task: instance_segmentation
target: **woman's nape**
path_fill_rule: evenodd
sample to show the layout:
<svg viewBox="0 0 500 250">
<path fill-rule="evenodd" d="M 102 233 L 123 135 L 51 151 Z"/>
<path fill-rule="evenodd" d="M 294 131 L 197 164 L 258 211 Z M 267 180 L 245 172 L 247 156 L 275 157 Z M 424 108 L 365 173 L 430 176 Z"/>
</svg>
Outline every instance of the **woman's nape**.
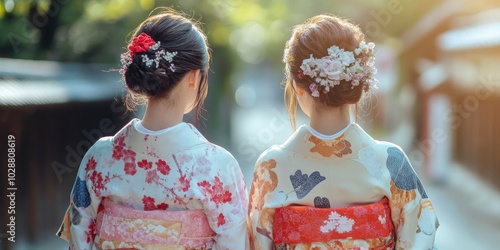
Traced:
<svg viewBox="0 0 500 250">
<path fill-rule="evenodd" d="M 196 97 L 200 85 L 201 77 L 200 70 L 191 70 L 184 76 L 174 88 L 168 97 L 162 96 L 155 98 L 150 98 L 147 104 L 144 116 L 141 122 L 144 127 L 152 131 L 156 131 L 173 126 L 183 121 L 183 116 L 193 110 L 196 106 Z"/>
<path fill-rule="evenodd" d="M 298 101 L 299 105 L 301 109 L 310 119 L 310 125 L 313 129 L 322 134 L 327 135 L 331 135 L 335 134 L 340 131 L 347 126 L 351 121 L 350 113 L 350 109 L 352 105 L 347 104 L 339 107 L 332 107 L 326 106 L 322 104 L 318 104 L 310 94 L 301 88 L 297 88 L 295 84 L 294 85 L 297 90 L 296 93 L 296 97 Z"/>
</svg>

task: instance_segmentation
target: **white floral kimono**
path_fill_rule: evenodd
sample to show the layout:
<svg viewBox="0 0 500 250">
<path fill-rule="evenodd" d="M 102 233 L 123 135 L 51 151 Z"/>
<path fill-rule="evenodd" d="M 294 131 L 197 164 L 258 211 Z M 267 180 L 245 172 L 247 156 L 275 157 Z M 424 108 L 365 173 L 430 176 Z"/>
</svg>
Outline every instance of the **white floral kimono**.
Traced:
<svg viewBox="0 0 500 250">
<path fill-rule="evenodd" d="M 374 140 L 357 123 L 351 123 L 342 131 L 332 136 L 321 135 L 308 126 L 303 125 L 282 145 L 273 146 L 263 153 L 257 161 L 250 193 L 249 219 L 251 226 L 251 239 L 254 249 L 322 249 L 433 249 L 436 230 L 439 224 L 430 201 L 419 179 L 403 151 L 396 145 L 386 142 Z"/>
<path fill-rule="evenodd" d="M 244 179 L 238 163 L 228 151 L 207 141 L 191 124 L 181 123 L 157 133 L 144 129 L 138 119 L 134 119 L 114 136 L 102 138 L 93 145 L 83 158 L 71 195 L 69 208 L 58 235 L 70 243 L 70 249 L 115 249 L 119 248 L 142 249 L 248 249 L 247 225 L 246 220 L 248 204 Z"/>
</svg>

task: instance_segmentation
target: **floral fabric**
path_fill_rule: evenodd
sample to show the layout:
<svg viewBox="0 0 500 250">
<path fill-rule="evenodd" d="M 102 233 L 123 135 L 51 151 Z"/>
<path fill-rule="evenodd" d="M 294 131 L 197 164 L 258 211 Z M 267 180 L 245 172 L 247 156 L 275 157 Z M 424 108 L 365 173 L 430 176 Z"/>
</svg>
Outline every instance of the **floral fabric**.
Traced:
<svg viewBox="0 0 500 250">
<path fill-rule="evenodd" d="M 246 216 L 247 196 L 242 173 L 237 162 L 231 154 L 222 148 L 210 143 L 191 124 L 181 123 L 158 135 L 141 134 L 135 127 L 140 120 L 134 119 L 114 136 L 102 138 L 91 147 L 83 159 L 70 198 L 70 205 L 58 235 L 70 242 L 70 249 L 96 249 L 96 217 L 104 209 L 102 201 L 106 198 L 113 202 L 132 209 L 145 211 L 156 210 L 176 211 L 195 210 L 203 211 L 210 227 L 216 234 L 212 242 L 215 249 L 248 249 L 247 237 L 240 237 L 247 234 Z"/>
<path fill-rule="evenodd" d="M 206 217 L 202 210 L 167 211 L 163 210 L 157 210 L 147 211 L 137 210 L 114 203 L 108 199 L 104 199 L 102 203 L 104 208 L 98 213 L 96 223 L 96 232 L 95 245 L 102 249 L 134 248 L 145 249 L 153 249 L 157 247 L 168 245 L 171 249 L 211 249 L 213 246 L 213 240 L 215 233 L 211 230 Z"/>
<path fill-rule="evenodd" d="M 387 142 L 377 141 L 372 138 L 356 123 L 351 123 L 341 136 L 328 140 L 322 139 L 312 134 L 310 128 L 305 126 L 300 127 L 284 144 L 271 147 L 260 156 L 256 164 L 253 181 L 250 191 L 249 220 L 251 227 L 251 240 L 254 249 L 330 249 L 433 249 L 435 232 L 439 224 L 429 199 L 418 177 L 411 166 L 404 152 L 396 145 Z M 391 244 L 390 236 L 384 235 L 370 237 L 359 234 L 347 237 L 340 237 L 344 234 L 350 233 L 363 223 L 352 214 L 344 214 L 337 212 L 325 214 L 318 220 L 309 219 L 304 222 L 304 215 L 287 216 L 287 233 L 275 234 L 286 229 L 274 230 L 278 223 L 282 224 L 281 215 L 276 217 L 277 209 L 289 206 L 306 206 L 300 209 L 315 208 L 329 208 L 334 209 L 371 204 L 375 204 L 386 198 L 390 213 L 375 211 L 369 214 L 376 215 L 377 219 L 371 221 L 391 222 L 396 236 L 395 243 Z M 320 239 L 292 241 L 290 237 L 299 239 L 303 232 L 316 232 L 310 235 L 321 235 Z M 357 216 L 361 215 L 363 210 L 356 209 Z M 377 228 L 376 232 L 387 232 Z"/>
<path fill-rule="evenodd" d="M 390 219 L 390 208 L 388 204 L 388 199 L 385 198 L 376 203 L 364 205 L 339 208 L 318 208 L 307 206 L 288 206 L 276 208 L 274 217 L 273 234 L 273 242 L 277 244 L 280 243 L 287 243 L 296 244 L 303 243 L 326 242 L 335 239 L 340 239 L 349 238 L 367 240 L 375 238 L 385 238 L 387 243 L 391 243 L 394 229 L 392 221 Z"/>
</svg>

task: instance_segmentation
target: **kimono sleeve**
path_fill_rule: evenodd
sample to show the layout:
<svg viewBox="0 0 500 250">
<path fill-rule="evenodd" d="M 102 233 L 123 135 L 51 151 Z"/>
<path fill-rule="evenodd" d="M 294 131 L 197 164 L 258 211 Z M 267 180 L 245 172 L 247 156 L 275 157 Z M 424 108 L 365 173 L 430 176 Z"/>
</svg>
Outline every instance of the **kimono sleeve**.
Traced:
<svg viewBox="0 0 500 250">
<path fill-rule="evenodd" d="M 259 158 L 256 163 L 253 176 L 252 184 L 250 190 L 250 199 L 248 219 L 250 230 L 250 241 L 253 249 L 262 249 L 267 250 L 273 249 L 273 242 L 272 237 L 275 208 L 265 208 L 265 198 L 266 194 L 273 192 L 278 183 L 278 178 L 275 172 L 277 162 L 266 154 L 270 151 L 266 151 Z"/>
<path fill-rule="evenodd" d="M 422 184 L 403 151 L 398 147 L 390 147 L 386 150 L 388 154 L 387 165 L 391 175 L 391 195 L 390 202 L 392 219 L 395 226 L 396 234 L 396 249 L 434 249 L 435 234 L 439 224 L 437 217 L 433 209 L 432 204 L 427 195 Z"/>
<path fill-rule="evenodd" d="M 95 234 L 95 221 L 97 208 L 101 202 L 101 198 L 96 195 L 94 191 L 92 182 L 89 180 L 88 169 L 95 168 L 96 162 L 90 149 L 82 160 L 75 182 L 70 195 L 70 204 L 68 210 L 67 210 L 62 224 L 57 234 L 61 238 L 69 242 L 69 249 L 84 250 L 84 249 L 89 250 L 93 249 Z"/>
<path fill-rule="evenodd" d="M 216 233 L 215 244 L 215 249 L 220 250 L 244 250 L 249 249 L 248 234 L 246 219 L 248 200 L 246 193 L 246 187 L 242 172 L 238 163 L 230 153 L 220 148 L 213 156 L 212 166 L 216 164 L 214 176 L 205 176 L 209 179 L 198 184 L 202 189 L 205 196 L 204 205 L 204 210 L 211 228 Z"/>
</svg>

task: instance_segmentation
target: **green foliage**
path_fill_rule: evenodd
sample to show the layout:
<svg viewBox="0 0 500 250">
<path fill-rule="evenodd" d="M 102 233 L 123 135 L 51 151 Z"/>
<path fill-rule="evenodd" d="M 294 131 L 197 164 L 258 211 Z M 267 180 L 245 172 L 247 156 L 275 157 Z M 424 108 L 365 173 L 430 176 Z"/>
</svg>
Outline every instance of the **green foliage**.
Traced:
<svg viewBox="0 0 500 250">
<path fill-rule="evenodd" d="M 4 35 L 0 39 L 0 56 L 7 57 L 45 59 L 64 61 L 105 62 L 114 62 L 128 39 L 131 31 L 156 7 L 167 6 L 184 12 L 205 24 L 204 28 L 208 35 L 210 44 L 214 49 L 229 46 L 228 56 L 237 62 L 252 63 L 261 63 L 267 60 L 279 65 L 284 43 L 289 36 L 291 27 L 295 24 L 302 22 L 309 17 L 321 13 L 332 13 L 347 17 L 355 21 L 363 28 L 368 28 L 367 23 L 374 20 L 373 13 L 386 9 L 390 1 L 376 0 L 378 1 L 356 0 L 348 2 L 335 1 L 267 0 L 185 0 L 179 1 L 137 0 L 2 0 L 0 4 L 0 29 Z M 381 28 L 382 36 L 399 35 L 423 13 L 428 9 L 428 4 L 417 4 L 410 1 L 402 0 L 397 2 L 406 14 L 391 15 L 391 23 Z M 41 42 L 46 44 L 41 46 Z"/>
</svg>

